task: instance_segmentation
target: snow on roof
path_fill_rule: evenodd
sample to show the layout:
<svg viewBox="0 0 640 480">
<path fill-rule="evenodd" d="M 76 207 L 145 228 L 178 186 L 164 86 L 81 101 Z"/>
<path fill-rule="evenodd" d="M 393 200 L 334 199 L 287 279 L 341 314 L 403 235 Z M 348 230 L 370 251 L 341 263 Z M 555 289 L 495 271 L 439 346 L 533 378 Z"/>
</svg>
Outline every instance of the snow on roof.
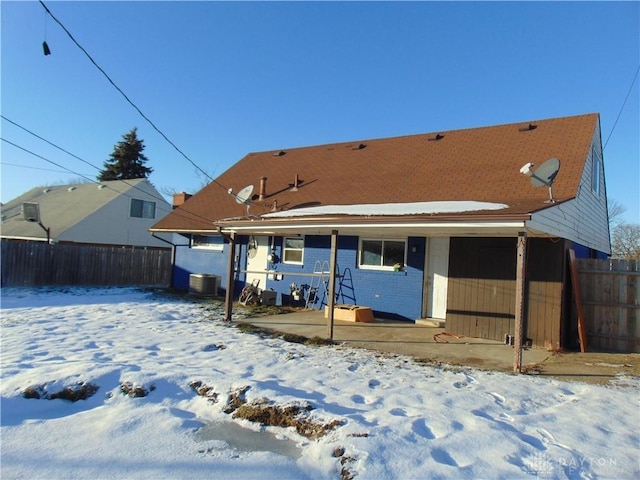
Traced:
<svg viewBox="0 0 640 480">
<path fill-rule="evenodd" d="M 473 201 L 436 201 L 432 202 L 397 203 L 381 204 L 339 205 L 327 205 L 315 207 L 302 208 L 266 214 L 262 217 L 274 218 L 318 215 L 336 214 L 345 215 L 366 215 L 370 216 L 432 214 L 449 213 L 456 213 L 486 210 L 498 210 L 508 208 L 507 204 Z"/>
</svg>

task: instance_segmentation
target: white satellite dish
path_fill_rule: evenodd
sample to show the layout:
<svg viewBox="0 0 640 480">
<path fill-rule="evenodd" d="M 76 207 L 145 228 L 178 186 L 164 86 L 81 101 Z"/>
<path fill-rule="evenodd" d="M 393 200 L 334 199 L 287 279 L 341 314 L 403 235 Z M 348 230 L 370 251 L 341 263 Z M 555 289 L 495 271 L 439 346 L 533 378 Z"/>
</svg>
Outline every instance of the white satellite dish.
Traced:
<svg viewBox="0 0 640 480">
<path fill-rule="evenodd" d="M 250 202 L 254 187 L 252 186 L 254 185 L 248 185 L 239 191 L 235 196 L 236 202 L 240 204 L 247 204 L 247 206 Z"/>
<path fill-rule="evenodd" d="M 249 210 L 254 187 L 253 185 L 249 185 L 241 189 L 236 195 L 230 187 L 228 193 L 234 196 L 237 203 L 246 205 L 247 209 L 247 215 L 249 215 Z"/>
<path fill-rule="evenodd" d="M 560 169 L 560 161 L 555 157 L 546 161 L 534 171 L 532 168 L 535 164 L 531 163 L 525 164 L 520 170 L 521 173 L 530 177 L 531 177 L 531 183 L 534 187 L 547 186 L 549 189 L 549 199 L 544 203 L 555 203 L 556 201 L 553 195 L 552 189 L 553 183 Z"/>
</svg>

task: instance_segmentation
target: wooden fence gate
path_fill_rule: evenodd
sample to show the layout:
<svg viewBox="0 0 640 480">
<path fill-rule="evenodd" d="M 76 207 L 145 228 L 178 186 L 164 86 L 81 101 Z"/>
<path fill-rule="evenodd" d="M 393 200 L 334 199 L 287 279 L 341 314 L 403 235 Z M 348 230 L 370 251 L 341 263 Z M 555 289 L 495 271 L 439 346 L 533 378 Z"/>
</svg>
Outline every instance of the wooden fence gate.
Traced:
<svg viewBox="0 0 640 480">
<path fill-rule="evenodd" d="M 587 351 L 598 350 L 631 353 L 640 353 L 640 274 L 639 269 L 640 261 L 611 259 L 604 260 L 588 259 L 578 259 L 578 272 L 583 304 L 587 342 Z"/>
<path fill-rule="evenodd" d="M 3 287 L 16 286 L 35 286 L 76 285 L 99 286 L 134 285 L 145 286 L 169 286 L 171 279 L 171 249 L 109 246 L 57 244 L 52 245 L 42 242 L 27 242 L 2 240 L 1 245 L 1 283 Z"/>
</svg>

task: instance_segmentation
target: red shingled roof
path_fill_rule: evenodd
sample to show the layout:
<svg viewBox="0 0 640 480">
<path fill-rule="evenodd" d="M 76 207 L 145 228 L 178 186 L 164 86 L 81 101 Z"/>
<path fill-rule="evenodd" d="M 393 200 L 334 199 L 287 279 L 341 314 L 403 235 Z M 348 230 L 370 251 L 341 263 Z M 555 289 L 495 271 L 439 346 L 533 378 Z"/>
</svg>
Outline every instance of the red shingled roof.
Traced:
<svg viewBox="0 0 640 480">
<path fill-rule="evenodd" d="M 463 212 L 463 216 L 488 214 L 506 216 L 527 214 L 551 206 L 543 202 L 548 198 L 547 188 L 533 188 L 528 177 L 518 172 L 525 163 L 532 162 L 537 166 L 553 156 L 561 160 L 561 168 L 552 189 L 559 203 L 575 197 L 598 121 L 598 113 L 477 128 L 296 148 L 286 148 L 276 151 L 250 153 L 178 208 L 154 225 L 153 230 L 183 231 L 215 231 L 214 222 L 221 219 L 246 216 L 246 208 L 225 190 L 230 187 L 236 193 L 249 184 L 255 185 L 249 214 L 260 215 L 275 210 L 287 210 L 308 206 L 399 203 L 441 201 L 479 201 L 507 204 L 508 208 L 495 211 Z M 267 176 L 265 199 L 259 202 L 260 179 Z M 292 189 L 297 174 L 299 180 L 298 189 Z"/>
</svg>

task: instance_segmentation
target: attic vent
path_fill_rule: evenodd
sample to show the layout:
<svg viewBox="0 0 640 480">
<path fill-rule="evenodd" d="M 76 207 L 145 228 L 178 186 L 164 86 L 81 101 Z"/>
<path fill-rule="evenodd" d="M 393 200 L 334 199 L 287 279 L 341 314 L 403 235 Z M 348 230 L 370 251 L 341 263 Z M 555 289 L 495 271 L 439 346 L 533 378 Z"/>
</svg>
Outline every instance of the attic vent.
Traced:
<svg viewBox="0 0 640 480">
<path fill-rule="evenodd" d="M 518 130 L 521 132 L 525 132 L 534 130 L 539 127 L 535 124 L 530 123 L 527 127 L 521 128 Z"/>
<path fill-rule="evenodd" d="M 428 141 L 438 141 L 444 138 L 444 135 L 442 134 L 436 134 L 436 136 L 428 139 Z"/>
<path fill-rule="evenodd" d="M 77 188 L 74 186 L 72 186 L 68 188 L 69 193 L 70 192 L 75 190 Z"/>
<path fill-rule="evenodd" d="M 99 184 L 97 188 L 100 189 L 104 189 L 106 186 L 102 184 Z"/>
<path fill-rule="evenodd" d="M 353 149 L 354 150 L 361 150 L 366 148 L 367 146 L 366 144 L 360 143 L 358 146 Z"/>
<path fill-rule="evenodd" d="M 45 194 L 50 192 L 51 190 L 50 188 L 46 188 L 42 190 L 42 193 Z"/>
<path fill-rule="evenodd" d="M 275 156 L 284 156 L 287 152 L 281 150 L 281 151 L 278 152 L 273 155 Z"/>
</svg>

